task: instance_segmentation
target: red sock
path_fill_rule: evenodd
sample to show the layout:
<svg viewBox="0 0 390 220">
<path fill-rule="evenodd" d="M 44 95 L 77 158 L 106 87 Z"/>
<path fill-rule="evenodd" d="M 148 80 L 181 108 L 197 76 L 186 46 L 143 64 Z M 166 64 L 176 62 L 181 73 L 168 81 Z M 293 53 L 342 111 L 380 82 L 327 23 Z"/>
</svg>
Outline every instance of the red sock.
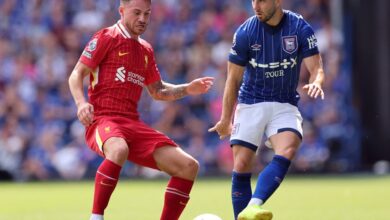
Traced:
<svg viewBox="0 0 390 220">
<path fill-rule="evenodd" d="M 162 213 L 160 220 L 178 220 L 188 201 L 190 197 L 189 196 L 193 183 L 193 181 L 183 179 L 176 177 L 172 177 L 169 182 L 166 190 L 165 195 L 164 205 Z"/>
<path fill-rule="evenodd" d="M 118 180 L 121 169 L 121 166 L 118 165 L 107 159 L 105 159 L 99 167 L 96 173 L 95 182 L 94 200 L 93 205 L 92 213 L 95 214 L 103 215 L 104 211 L 108 204 L 111 195 L 114 190 Z"/>
</svg>

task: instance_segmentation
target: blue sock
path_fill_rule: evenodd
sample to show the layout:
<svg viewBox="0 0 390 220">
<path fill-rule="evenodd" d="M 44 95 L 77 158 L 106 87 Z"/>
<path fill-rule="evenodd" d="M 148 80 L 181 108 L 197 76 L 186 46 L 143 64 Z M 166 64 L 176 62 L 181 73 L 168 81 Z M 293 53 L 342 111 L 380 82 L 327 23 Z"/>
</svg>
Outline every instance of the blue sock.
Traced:
<svg viewBox="0 0 390 220">
<path fill-rule="evenodd" d="M 238 214 L 245 208 L 250 200 L 252 195 L 251 182 L 251 173 L 238 173 L 233 171 L 232 176 L 232 200 L 235 219 L 237 219 Z"/>
<path fill-rule="evenodd" d="M 290 165 L 291 161 L 284 157 L 279 155 L 275 155 L 272 160 L 264 169 L 260 174 L 258 178 L 255 191 L 252 198 L 257 198 L 262 200 L 264 204 L 270 196 L 275 192 L 284 178 L 287 172 Z"/>
</svg>

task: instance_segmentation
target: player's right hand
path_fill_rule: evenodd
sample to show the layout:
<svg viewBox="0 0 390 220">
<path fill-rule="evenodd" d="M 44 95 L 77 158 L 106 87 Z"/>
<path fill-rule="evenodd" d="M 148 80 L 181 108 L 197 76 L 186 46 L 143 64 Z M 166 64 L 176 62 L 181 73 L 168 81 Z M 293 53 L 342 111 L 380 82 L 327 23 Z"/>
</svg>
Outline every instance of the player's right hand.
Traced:
<svg viewBox="0 0 390 220">
<path fill-rule="evenodd" d="M 307 95 L 308 93 L 309 97 L 314 98 L 316 99 L 319 95 L 323 101 L 325 96 L 320 83 L 310 83 L 305 85 L 301 88 L 304 90 L 307 90 Z"/>
<path fill-rule="evenodd" d="M 219 120 L 215 125 L 215 126 L 207 130 L 210 132 L 216 131 L 221 139 L 223 139 L 230 135 L 232 130 L 232 125 L 230 121 L 225 121 Z"/>
<path fill-rule="evenodd" d="M 94 110 L 93 105 L 87 102 L 82 102 L 84 103 L 80 103 L 77 107 L 78 107 L 77 114 L 78 118 L 83 125 L 87 127 L 88 126 L 92 124 L 93 120 Z"/>
</svg>

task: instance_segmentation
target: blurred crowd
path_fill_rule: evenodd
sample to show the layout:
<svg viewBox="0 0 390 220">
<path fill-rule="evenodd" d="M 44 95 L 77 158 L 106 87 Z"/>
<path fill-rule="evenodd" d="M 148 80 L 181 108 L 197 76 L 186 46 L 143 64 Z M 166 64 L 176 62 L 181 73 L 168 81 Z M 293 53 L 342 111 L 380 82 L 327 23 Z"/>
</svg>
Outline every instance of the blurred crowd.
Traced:
<svg viewBox="0 0 390 220">
<path fill-rule="evenodd" d="M 13 179 L 19 181 L 57 179 L 79 179 L 92 177 L 102 159 L 86 146 L 84 138 L 84 128 L 77 120 L 75 107 L 68 86 L 67 79 L 88 40 L 98 29 L 114 24 L 119 18 L 117 10 L 119 0 L 0 0 L 0 179 Z M 252 14 L 251 1 L 235 0 L 154 0 L 151 24 L 143 37 L 154 46 L 158 65 L 164 80 L 171 83 L 183 83 L 201 76 L 212 76 L 217 79 L 211 92 L 203 96 L 190 97 L 174 102 L 153 101 L 145 92 L 139 106 L 142 119 L 155 128 L 166 134 L 178 143 L 189 153 L 198 159 L 201 165 L 201 175 L 223 175 L 231 172 L 232 158 L 228 140 L 220 140 L 216 134 L 206 132 L 220 117 L 222 96 L 226 75 L 226 63 L 234 30 Z M 355 170 L 358 165 L 359 156 L 356 124 L 358 119 L 350 105 L 350 73 L 343 44 L 343 32 L 332 27 L 328 0 L 292 0 L 285 2 L 285 8 L 298 12 L 311 23 L 316 33 L 323 58 L 327 80 L 324 87 L 327 99 L 313 101 L 303 94 L 299 106 L 304 118 L 304 140 L 290 172 L 339 172 Z M 121 175 L 128 177 L 152 177 L 161 174 L 127 163 Z M 259 170 L 270 158 L 273 152 L 262 146 L 257 162 Z M 303 68 L 301 76 L 301 86 L 308 81 L 308 73 Z"/>
</svg>

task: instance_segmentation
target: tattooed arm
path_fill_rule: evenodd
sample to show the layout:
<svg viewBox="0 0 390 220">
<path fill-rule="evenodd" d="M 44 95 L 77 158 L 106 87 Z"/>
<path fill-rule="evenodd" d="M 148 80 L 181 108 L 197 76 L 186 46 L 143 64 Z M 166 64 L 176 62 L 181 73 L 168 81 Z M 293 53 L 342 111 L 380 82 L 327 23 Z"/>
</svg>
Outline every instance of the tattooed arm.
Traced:
<svg viewBox="0 0 390 220">
<path fill-rule="evenodd" d="M 147 86 L 147 88 L 150 94 L 154 99 L 159 100 L 170 101 L 179 99 L 184 97 L 188 95 L 197 95 L 206 93 L 209 90 L 213 83 L 214 78 L 210 77 L 199 78 L 194 80 L 189 83 L 177 85 L 170 84 L 165 82 L 161 80 L 153 83 Z"/>
<path fill-rule="evenodd" d="M 167 83 L 161 80 L 147 86 L 149 92 L 153 99 L 158 100 L 162 100 L 169 101 L 179 99 L 189 94 L 188 93 L 185 88 L 189 85 L 187 84 L 173 85 L 174 84 Z"/>
</svg>

